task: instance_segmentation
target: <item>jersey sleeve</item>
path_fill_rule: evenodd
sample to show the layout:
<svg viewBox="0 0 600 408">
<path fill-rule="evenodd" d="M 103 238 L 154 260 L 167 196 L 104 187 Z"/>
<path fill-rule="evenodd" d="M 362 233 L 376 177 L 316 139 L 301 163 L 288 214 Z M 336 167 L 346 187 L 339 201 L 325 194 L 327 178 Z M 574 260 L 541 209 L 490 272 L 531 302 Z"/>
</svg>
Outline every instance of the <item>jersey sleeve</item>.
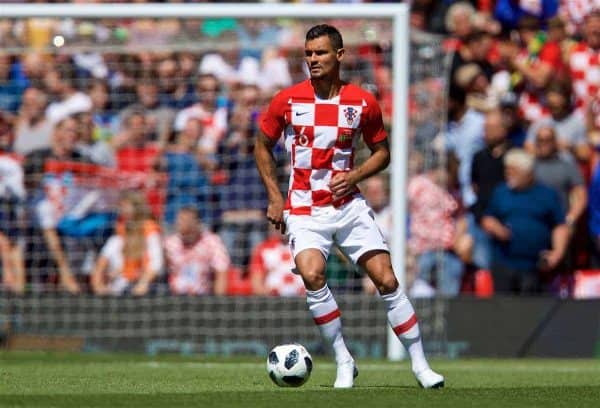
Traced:
<svg viewBox="0 0 600 408">
<path fill-rule="evenodd" d="M 367 106 L 366 106 L 363 117 L 364 121 L 361 126 L 364 142 L 370 147 L 385 140 L 387 137 L 387 133 L 384 128 L 382 113 L 379 105 L 373 96 L 369 95 L 366 99 Z"/>
<path fill-rule="evenodd" d="M 272 100 L 268 108 L 264 111 L 262 113 L 259 119 L 260 130 L 270 139 L 274 140 L 278 140 L 286 126 L 285 117 L 285 112 L 287 105 L 287 96 L 280 91 Z"/>
</svg>

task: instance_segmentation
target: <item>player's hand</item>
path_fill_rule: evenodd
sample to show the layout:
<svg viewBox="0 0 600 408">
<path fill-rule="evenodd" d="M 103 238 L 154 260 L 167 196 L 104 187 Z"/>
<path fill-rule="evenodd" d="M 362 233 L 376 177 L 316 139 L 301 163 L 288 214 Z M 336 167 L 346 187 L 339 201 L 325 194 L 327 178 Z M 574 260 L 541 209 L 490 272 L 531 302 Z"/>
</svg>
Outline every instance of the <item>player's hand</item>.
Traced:
<svg viewBox="0 0 600 408">
<path fill-rule="evenodd" d="M 334 176 L 329 183 L 329 187 L 333 195 L 334 200 L 341 198 L 350 193 L 353 189 L 355 185 L 350 172 L 346 172 L 342 173 L 339 173 Z"/>
<path fill-rule="evenodd" d="M 283 199 L 278 199 L 274 200 L 269 200 L 267 211 L 267 218 L 270 223 L 274 225 L 276 229 L 281 231 L 282 234 L 285 234 L 286 230 L 286 226 L 283 220 L 283 214 L 284 204 Z"/>
</svg>

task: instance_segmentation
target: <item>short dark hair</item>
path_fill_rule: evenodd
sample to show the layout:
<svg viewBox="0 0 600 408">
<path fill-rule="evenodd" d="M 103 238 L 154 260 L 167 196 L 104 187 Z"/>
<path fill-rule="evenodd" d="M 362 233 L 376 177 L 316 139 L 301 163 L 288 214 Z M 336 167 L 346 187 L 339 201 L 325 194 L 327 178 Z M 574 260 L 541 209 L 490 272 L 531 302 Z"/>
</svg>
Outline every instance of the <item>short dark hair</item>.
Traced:
<svg viewBox="0 0 600 408">
<path fill-rule="evenodd" d="M 332 47 L 336 50 L 343 48 L 343 42 L 342 37 L 339 31 L 334 27 L 330 25 L 326 24 L 322 24 L 311 27 L 306 34 L 306 41 L 312 40 L 324 36 L 328 36 L 330 40 Z"/>
</svg>

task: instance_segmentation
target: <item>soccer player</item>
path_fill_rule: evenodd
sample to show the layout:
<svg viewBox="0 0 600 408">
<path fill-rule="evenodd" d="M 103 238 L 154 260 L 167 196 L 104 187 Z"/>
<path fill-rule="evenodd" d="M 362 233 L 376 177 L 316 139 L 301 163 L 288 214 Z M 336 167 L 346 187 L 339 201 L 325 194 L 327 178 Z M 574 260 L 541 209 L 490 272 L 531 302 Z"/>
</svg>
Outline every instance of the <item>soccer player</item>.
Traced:
<svg viewBox="0 0 600 408">
<path fill-rule="evenodd" d="M 334 349 L 337 366 L 336 388 L 351 388 L 358 372 L 355 363 L 344 342 L 339 308 L 327 285 L 325 272 L 326 262 L 331 246 L 335 242 L 353 262 L 364 268 L 377 288 L 388 309 L 388 320 L 410 355 L 412 362 L 412 369 L 420 385 L 425 388 L 438 388 L 443 386 L 445 378 L 431 370 L 424 355 L 418 323 L 412 306 L 396 279 L 392 268 L 388 246 L 374 221 L 372 213 L 356 186 L 361 181 L 381 171 L 390 163 L 390 153 L 380 107 L 372 95 L 358 87 L 340 80 L 340 66 L 345 54 L 342 38 L 337 29 L 328 25 L 318 25 L 307 31 L 305 45 L 305 58 L 310 74 L 310 79 L 283 90 L 275 96 L 260 120 L 260 130 L 255 148 L 256 163 L 268 193 L 267 219 L 283 233 L 289 231 L 289 241 L 297 269 L 305 283 L 308 307 L 323 336 Z M 282 198 L 277 182 L 273 148 L 283 133 L 291 161 L 291 176 L 287 201 Z M 370 157 L 357 167 L 352 166 L 356 143 L 360 133 L 371 151 Z"/>
</svg>

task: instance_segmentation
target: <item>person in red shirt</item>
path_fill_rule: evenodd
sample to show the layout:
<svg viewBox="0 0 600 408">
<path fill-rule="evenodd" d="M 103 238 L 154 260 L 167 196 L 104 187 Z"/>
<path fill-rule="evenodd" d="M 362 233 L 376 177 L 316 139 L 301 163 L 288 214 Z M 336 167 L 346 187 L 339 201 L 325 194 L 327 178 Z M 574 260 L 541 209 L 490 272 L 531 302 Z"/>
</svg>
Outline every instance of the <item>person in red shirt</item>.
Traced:
<svg viewBox="0 0 600 408">
<path fill-rule="evenodd" d="M 549 115 L 547 107 L 542 104 L 544 91 L 550 81 L 567 77 L 566 67 L 563 62 L 561 46 L 557 42 L 547 38 L 546 34 L 542 31 L 539 20 L 533 17 L 525 16 L 520 19 L 518 25 L 518 31 L 523 48 L 511 57 L 511 64 L 516 78 L 520 78 L 520 82 L 516 86 L 522 89 L 519 103 L 519 107 L 522 117 L 529 122 L 537 121 Z"/>
<path fill-rule="evenodd" d="M 412 306 L 394 275 L 388 247 L 372 216 L 372 211 L 356 187 L 359 182 L 383 170 L 390 163 L 390 152 L 379 105 L 373 96 L 357 86 L 343 82 L 340 78 L 340 68 L 345 52 L 341 35 L 337 29 L 329 25 L 318 25 L 307 31 L 305 45 L 305 59 L 310 75 L 309 79 L 283 90 L 275 96 L 259 121 L 260 129 L 254 151 L 257 166 L 268 193 L 267 219 L 284 233 L 288 229 L 290 244 L 297 270 L 304 281 L 309 309 L 323 336 L 334 349 L 337 366 L 336 388 L 351 388 L 358 372 L 355 363 L 344 342 L 339 308 L 326 282 L 326 261 L 332 246 L 335 242 L 349 259 L 363 268 L 374 282 L 388 309 L 388 320 L 411 356 L 413 373 L 424 388 L 436 388 L 444 386 L 444 378 L 430 369 L 424 354 L 417 319 Z M 291 174 L 287 201 L 282 197 L 277 180 L 273 149 L 282 134 L 291 159 Z M 372 153 L 360 166 L 354 166 L 355 147 L 361 134 Z"/>
<path fill-rule="evenodd" d="M 289 296 L 300 296 L 305 294 L 305 289 L 301 277 L 291 272 L 295 267 L 292 253 L 286 242 L 284 235 L 280 234 L 278 230 L 271 226 L 268 238 L 258 245 L 252 253 L 249 268 L 249 273 L 254 295 Z"/>
</svg>

